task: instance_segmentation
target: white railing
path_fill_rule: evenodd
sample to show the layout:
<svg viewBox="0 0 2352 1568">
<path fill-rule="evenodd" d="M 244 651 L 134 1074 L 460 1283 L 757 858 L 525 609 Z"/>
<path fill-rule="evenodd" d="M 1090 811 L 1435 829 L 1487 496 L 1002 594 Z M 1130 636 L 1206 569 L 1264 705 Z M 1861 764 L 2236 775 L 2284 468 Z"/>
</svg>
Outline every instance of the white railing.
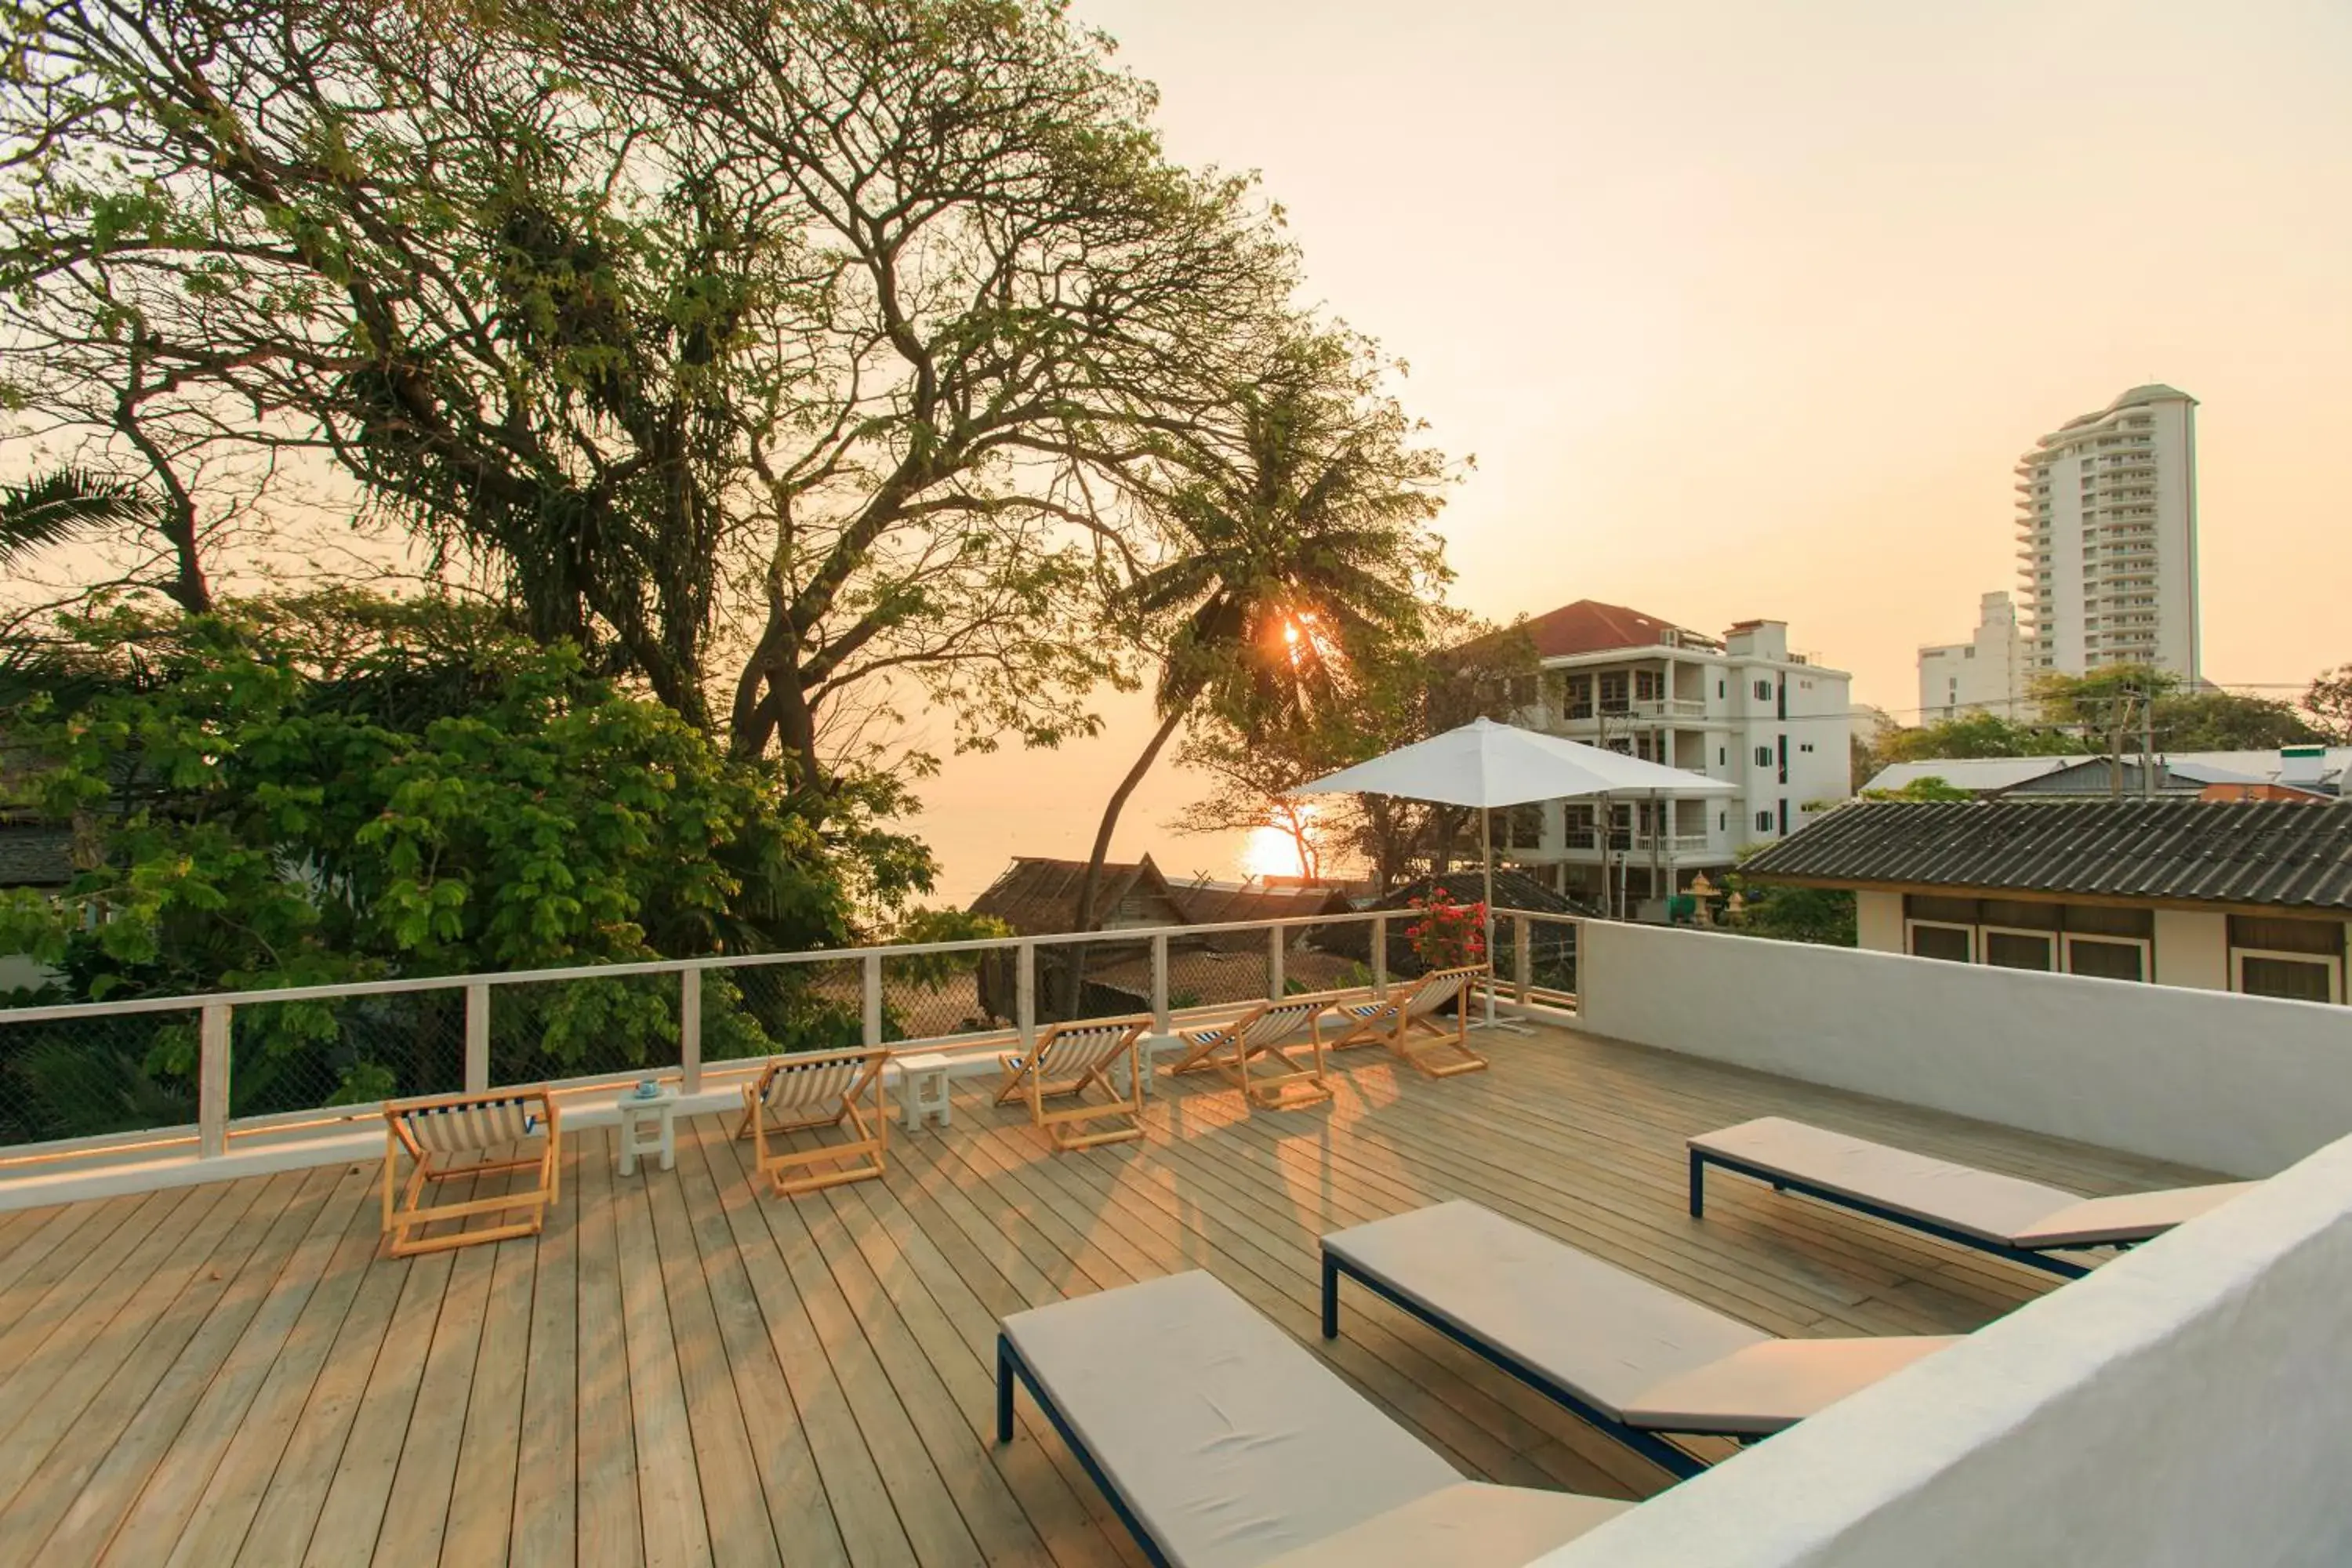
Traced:
<svg viewBox="0 0 2352 1568">
<path fill-rule="evenodd" d="M 1400 942 L 1414 910 L 1378 910 L 1278 920 L 646 962 L 296 987 L 0 1010 L 0 1061 L 15 1058 L 8 1031 L 178 1014 L 194 1022 L 195 1123 L 0 1145 L 0 1178 L 31 1166 L 135 1154 L 221 1157 L 240 1139 L 281 1138 L 380 1118 L 383 1101 L 310 1103 L 262 1114 L 231 1114 L 238 1015 L 251 1009 L 420 994 L 463 997 L 462 1052 L 451 1081 L 408 1085 L 405 1093 L 518 1087 L 521 1079 L 493 1081 L 492 1024 L 499 996 L 527 986 L 672 980 L 676 1050 L 667 1048 L 615 1069 L 530 1079 L 572 1094 L 659 1076 L 690 1096 L 759 1068 L 766 1056 L 707 1060 L 706 986 L 714 973 L 822 969 L 802 984 L 821 997 L 845 1035 L 854 1000 L 856 1043 L 902 1051 L 983 1053 L 1033 1041 L 1040 1023 L 1060 1014 L 1057 996 L 1039 997 L 1042 952 L 1048 984 L 1066 985 L 1070 967 L 1079 973 L 1081 1016 L 1106 1010 L 1088 1003 L 1105 993 L 1134 997 L 1160 1034 L 1287 993 L 1325 989 L 1387 990 L 1392 924 Z M 1496 911 L 1517 944 L 1510 993 L 1519 1003 L 1557 1005 L 1571 996 L 1575 921 L 1532 911 Z M 908 1026 L 892 1016 L 893 993 L 923 992 L 929 981 L 894 979 L 891 966 L 937 958 L 969 959 L 974 1011 L 947 1029 Z M 1060 956 L 1068 948 L 1089 950 L 1073 962 Z M 1327 940 L 1361 929 L 1361 939 Z"/>
</svg>

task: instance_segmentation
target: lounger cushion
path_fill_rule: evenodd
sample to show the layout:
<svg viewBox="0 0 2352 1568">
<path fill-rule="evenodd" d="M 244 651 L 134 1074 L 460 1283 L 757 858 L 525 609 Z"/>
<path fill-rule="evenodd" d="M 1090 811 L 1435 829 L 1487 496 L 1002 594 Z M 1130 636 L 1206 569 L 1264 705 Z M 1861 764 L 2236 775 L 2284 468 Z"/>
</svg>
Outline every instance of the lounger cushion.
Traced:
<svg viewBox="0 0 2352 1568">
<path fill-rule="evenodd" d="M 1776 1117 L 1767 1117 L 1689 1139 L 1692 1149 L 1720 1154 L 1771 1173 L 1791 1176 L 1804 1184 L 1993 1243 L 2015 1246 L 2014 1238 L 2060 1211 L 2081 1202 L 2080 1194 L 1944 1161 Z"/>
<path fill-rule="evenodd" d="M 1391 1510 L 1352 1528 L 1277 1558 L 1271 1568 L 1519 1568 L 1636 1505 L 1627 1501 L 1465 1481 Z"/>
<path fill-rule="evenodd" d="M 2258 1184 L 2224 1184 L 2085 1200 L 2075 1193 L 1964 1166 L 1780 1118 L 1765 1118 L 1689 1139 L 1693 1150 L 1722 1154 L 1754 1167 L 1993 1243 L 2026 1249 L 2143 1241 L 2217 1206 Z"/>
<path fill-rule="evenodd" d="M 2144 1241 L 2198 1216 L 2257 1186 L 2259 1183 L 2231 1183 L 2079 1200 L 2018 1232 L 2011 1238 L 2016 1246 L 2033 1248 Z"/>
<path fill-rule="evenodd" d="M 1323 1248 L 1475 1340 L 1499 1350 L 1613 1419 L 1659 1383 L 1771 1339 L 1763 1332 L 1468 1202 L 1454 1200 L 1325 1237 Z"/>
<path fill-rule="evenodd" d="M 1957 1337 L 1921 1336 L 1776 1341 L 1750 1347 L 1651 1387 L 1627 1405 L 1622 1415 L 1629 1424 L 1662 1431 L 1756 1436 L 1777 1432 L 1926 1356 L 1959 1342 Z"/>
<path fill-rule="evenodd" d="M 1463 1479 L 1452 1467 L 1358 1394 L 1311 1353 L 1205 1272 L 1192 1271 L 1021 1312 L 1003 1320 L 1003 1331 L 1125 1504 L 1171 1560 L 1188 1568 L 1249 1568 Z"/>
</svg>

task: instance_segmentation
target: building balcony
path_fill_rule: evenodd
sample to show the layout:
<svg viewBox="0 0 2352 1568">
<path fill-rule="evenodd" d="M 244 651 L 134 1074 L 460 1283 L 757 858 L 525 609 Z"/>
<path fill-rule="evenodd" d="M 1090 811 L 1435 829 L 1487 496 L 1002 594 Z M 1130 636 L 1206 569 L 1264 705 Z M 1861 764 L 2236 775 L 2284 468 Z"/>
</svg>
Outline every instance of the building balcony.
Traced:
<svg viewBox="0 0 2352 1568">
<path fill-rule="evenodd" d="M 0 1028 L 117 1050 L 140 1029 L 202 1027 L 199 1121 L 0 1151 L 0 1322 L 6 1325 L 10 1552 L 22 1560 L 574 1562 L 1103 1563 L 1142 1561 L 1121 1510 L 1024 1392 L 998 1442 L 998 1322 L 1012 1312 L 1204 1268 L 1469 1479 L 1646 1500 L 1676 1484 L 1657 1464 L 1424 1325 L 1353 1292 L 1336 1339 L 1320 1338 L 1319 1237 L 1444 1199 L 1464 1198 L 1776 1337 L 1963 1335 L 1934 1356 L 1758 1444 L 1676 1437 L 1681 1456 L 1722 1471 L 1663 1511 L 1635 1507 L 1558 1556 L 1559 1566 L 1712 1562 L 1703 1542 L 1865 1535 L 1900 1559 L 2125 1566 L 2162 1538 L 2202 1562 L 2341 1561 L 2351 1541 L 2332 1463 L 2352 1435 L 2330 1357 L 2352 1227 L 2352 1010 L 1502 910 L 1492 1005 L 1528 1031 L 1468 1034 L 1486 1070 L 1432 1079 L 1379 1047 L 1331 1055 L 1316 1108 L 1255 1111 L 1217 1074 L 1156 1078 L 1133 1142 L 1057 1154 L 1021 1107 L 996 1104 L 997 1055 L 1034 1033 L 1038 973 L 1076 940 L 1051 938 L 451 980 L 453 1089 L 495 1079 L 500 1014 L 530 986 L 627 984 L 677 998 L 674 1033 L 638 1040 L 646 1059 L 553 1085 L 563 1129 L 557 1196 L 540 1233 L 413 1258 L 379 1254 L 377 1203 L 385 1123 L 370 1105 L 229 1116 L 243 1018 L 284 994 L 0 1013 Z M 2145 1249 L 2063 1259 L 2095 1271 L 2079 1281 L 1720 1172 L 1691 1214 L 1686 1139 L 1773 1115 L 2090 1195 L 2270 1178 Z M 735 1126 L 756 1061 L 702 1060 L 702 1023 L 769 975 L 803 973 L 809 996 L 847 1005 L 850 1037 L 898 1048 L 891 1092 L 919 1050 L 950 1073 L 947 1123 L 889 1135 L 884 1174 L 786 1199 L 759 1186 Z M 1401 914 L 1098 935 L 1099 973 L 1138 991 L 1088 1002 L 1154 1015 L 1149 1042 L 1305 985 L 1383 985 Z M 680 1092 L 674 1165 L 616 1174 L 615 1095 L 642 1073 Z M 414 989 L 319 988 L 297 997 L 349 1028 Z M 1020 975 L 1018 1021 L 985 1017 L 996 971 Z M 488 1197 L 514 1178 L 494 1172 L 458 1184 Z M 2184 1387 L 2217 1393 L 2181 1426 Z"/>
</svg>

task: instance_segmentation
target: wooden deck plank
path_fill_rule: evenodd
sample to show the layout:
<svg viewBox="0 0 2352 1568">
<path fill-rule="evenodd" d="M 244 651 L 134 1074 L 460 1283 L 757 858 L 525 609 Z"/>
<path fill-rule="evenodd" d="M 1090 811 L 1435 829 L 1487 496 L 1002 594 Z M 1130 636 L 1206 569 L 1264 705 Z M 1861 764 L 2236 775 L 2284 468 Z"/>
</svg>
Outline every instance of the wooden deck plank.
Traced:
<svg viewBox="0 0 2352 1568">
<path fill-rule="evenodd" d="M 148 1471 L 158 1462 L 265 1296 L 334 1184 L 332 1171 L 286 1173 L 270 1180 L 244 1215 L 87 1404 L 5 1511 L 9 1529 L 0 1534 L 0 1565 L 34 1561 L 87 1562 L 96 1559 Z"/>
<path fill-rule="evenodd" d="M 518 1564 L 567 1564 L 576 1560 L 580 1386 L 578 1316 L 581 1134 L 569 1136 L 556 1198 L 536 1243 L 516 1245 L 527 1250 L 531 1267 L 527 1362 L 504 1553 L 460 1556 L 459 1549 L 478 1539 L 486 1544 L 493 1524 L 464 1525 L 455 1518 L 443 1559 L 456 1568 L 508 1556 Z M 463 1468 L 453 1514 L 464 1515 L 464 1505 L 478 1500 L 486 1510 L 497 1505 L 487 1485 L 470 1485 Z"/>
<path fill-rule="evenodd" d="M 682 1121 L 678 1129 L 677 1184 L 705 1272 L 718 1347 L 734 1385 L 751 1460 L 772 1533 L 794 1568 L 848 1568 L 850 1559 L 831 1508 L 807 1431 L 794 1408 L 790 1382 L 770 1340 L 759 1299 L 722 1197 L 714 1182 L 710 1143 L 727 1138 L 726 1124 L 717 1117 Z"/>
<path fill-rule="evenodd" d="M 307 1413 L 331 1352 L 344 1344 L 363 1377 L 360 1346 L 367 1342 L 364 1313 L 358 1331 L 344 1339 L 347 1326 L 372 1277 L 387 1302 L 398 1281 L 387 1272 L 372 1275 L 368 1267 L 380 1244 L 379 1218 L 374 1205 L 363 1197 L 328 1264 L 327 1272 L 293 1323 L 168 1560 L 172 1565 L 211 1564 L 235 1561 Z M 316 1425 L 308 1430 L 315 1449 L 324 1447 Z M 334 1455 L 314 1456 L 331 1470 Z M 354 1173 L 373 1176 L 372 1167 L 358 1167 Z M 289 1553 L 298 1556 L 302 1545 L 298 1540 Z"/>
<path fill-rule="evenodd" d="M 447 1281 L 427 1342 L 376 1537 L 373 1561 L 387 1564 L 412 1564 L 438 1560 L 453 1500 L 457 1461 L 475 1402 L 508 1390 L 519 1401 L 520 1380 L 479 1382 L 475 1378 L 500 1244 L 484 1243 L 451 1252 Z M 488 1197 L 510 1185 L 507 1177 L 477 1178 L 476 1194 Z"/>
<path fill-rule="evenodd" d="M 824 1354 L 838 1381 L 847 1409 L 885 1485 L 887 1497 L 918 1562 L 926 1564 L 967 1563 L 981 1559 L 979 1550 L 909 1416 L 896 1399 L 887 1377 L 853 1310 L 835 1288 L 793 1202 L 761 1193 L 757 1211 L 779 1251 Z"/>
<path fill-rule="evenodd" d="M 457 1253 L 445 1250 L 405 1258 L 379 1259 L 376 1268 L 401 1278 L 398 1297 L 352 1416 L 349 1431 L 309 1535 L 301 1561 L 317 1564 L 351 1563 L 373 1558 L 383 1524 Z M 476 1184 L 454 1179 L 442 1191 L 449 1203 L 470 1201 Z"/>
<path fill-rule="evenodd" d="M 644 1561 L 653 1568 L 712 1561 L 711 1533 L 705 1514 L 686 1390 L 645 1180 L 614 1176 L 608 1189 L 615 1233 L 636 1457 L 635 1476 L 644 1538 Z"/>
<path fill-rule="evenodd" d="M 175 1539 L 274 1358 L 367 1191 L 364 1179 L 336 1167 L 313 1171 L 265 1243 L 253 1253 L 194 1341 L 119 1434 L 43 1551 L 57 1561 L 92 1562 L 121 1546 L 123 1556 L 135 1554 L 137 1542 Z"/>
<path fill-rule="evenodd" d="M 6 1393 L 13 1417 L 0 1439 L 0 1513 L 5 1513 L 70 1428 L 200 1272 L 205 1269 L 241 1214 L 273 1196 L 282 1205 L 287 1190 L 275 1177 L 262 1183 L 227 1185 L 177 1211 L 196 1222 L 188 1227 L 167 1226 L 142 1245 L 133 1259 L 167 1248 L 143 1279 L 132 1275 L 133 1261 L 94 1297 L 86 1315 L 49 1337 L 39 1355 L 11 1377 Z M 135 1285 L 125 1293 L 116 1288 L 126 1282 Z"/>
<path fill-rule="evenodd" d="M 1753 1184 L 1725 1181 L 1703 1222 L 1684 1213 L 1685 1137 L 1759 1114 L 1785 1114 L 2091 1194 L 2198 1181 L 2200 1173 L 1551 1029 L 1494 1043 L 1491 1072 L 1432 1082 L 1370 1051 L 1337 1059 L 1333 1103 L 1314 1112 L 1249 1114 L 1214 1080 L 1162 1081 L 1140 1142 L 1063 1156 L 973 1082 L 956 1094 L 953 1129 L 894 1139 L 889 1176 L 785 1202 L 761 1195 L 721 1118 L 681 1122 L 678 1170 L 615 1181 L 608 1131 L 568 1137 L 562 1193 L 541 1237 L 413 1259 L 377 1258 L 370 1164 L 71 1205 L 0 1222 L 0 1568 L 10 1561 L 254 1562 L 777 1563 L 820 1568 L 1019 1562 L 1077 1568 L 1142 1561 L 1099 1491 L 1025 1399 L 1014 1444 L 993 1444 L 994 1326 L 1003 1313 L 1187 1268 L 1206 1268 L 1473 1477 L 1643 1496 L 1664 1479 L 1629 1452 L 1391 1307 L 1351 1291 L 1339 1342 L 1318 1333 L 1318 1236 L 1447 1197 L 1466 1196 L 1770 1331 L 1818 1334 L 1973 1328 L 2056 1286 L 2037 1274 Z"/>
<path fill-rule="evenodd" d="M 572 1173 L 579 1193 L 577 1312 L 579 1379 L 575 1508 L 580 1528 L 575 1545 L 581 1568 L 628 1568 L 645 1560 L 646 1545 L 640 1512 L 633 1385 L 613 1192 L 612 1142 L 605 1131 L 581 1133 Z"/>
<path fill-rule="evenodd" d="M 708 1281 L 710 1268 L 688 1213 L 683 1182 L 661 1173 L 653 1160 L 641 1160 L 637 1178 L 650 1205 L 653 1237 L 658 1251 L 658 1279 L 667 1303 L 699 1490 L 699 1512 L 707 1521 L 710 1558 L 720 1564 L 779 1564 L 783 1560 L 751 1453 L 750 1434 L 719 1331 Z"/>
<path fill-rule="evenodd" d="M 825 1351 L 795 1279 L 767 1225 L 766 1205 L 772 1202 L 751 1180 L 750 1158 L 742 1144 L 726 1136 L 697 1139 L 744 1267 L 770 1342 L 810 1448 L 843 1549 L 856 1568 L 902 1568 L 918 1559 L 892 1500 L 890 1489 L 853 1414 L 850 1398 Z"/>
</svg>

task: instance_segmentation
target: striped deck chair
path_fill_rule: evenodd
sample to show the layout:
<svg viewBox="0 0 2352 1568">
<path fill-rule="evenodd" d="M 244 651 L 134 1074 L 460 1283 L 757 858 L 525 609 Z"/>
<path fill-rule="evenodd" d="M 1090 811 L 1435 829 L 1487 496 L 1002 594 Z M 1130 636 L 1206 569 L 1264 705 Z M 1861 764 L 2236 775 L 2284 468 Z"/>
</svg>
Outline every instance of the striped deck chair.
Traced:
<svg viewBox="0 0 2352 1568">
<path fill-rule="evenodd" d="M 882 1074 L 891 1054 L 886 1047 L 860 1048 L 772 1058 L 754 1083 L 744 1088 L 745 1113 L 735 1136 L 755 1141 L 754 1181 L 765 1178 L 777 1196 L 783 1197 L 886 1174 L 887 1121 L 882 1100 Z M 856 1134 L 849 1142 L 797 1151 L 771 1147 L 771 1139 L 795 1132 L 838 1126 L 846 1122 Z"/>
<path fill-rule="evenodd" d="M 1245 1110 L 1255 1105 L 1276 1110 L 1298 1109 L 1329 1100 L 1333 1094 L 1325 1076 L 1324 1047 L 1318 1030 L 1320 1015 L 1334 1004 L 1328 994 L 1270 1001 L 1229 1022 L 1203 1028 L 1179 1031 L 1185 1051 L 1168 1069 L 1171 1075 L 1215 1070 L 1241 1089 Z M 1304 1066 L 1294 1053 L 1303 1050 L 1311 1053 L 1311 1063 Z M 1256 1071 L 1254 1064 L 1271 1058 L 1272 1071 Z"/>
<path fill-rule="evenodd" d="M 1031 1051 L 1000 1057 L 1005 1074 L 993 1100 L 999 1106 L 1025 1100 L 1034 1121 L 1058 1152 L 1066 1152 L 1140 1138 L 1143 1089 L 1139 1042 L 1154 1022 L 1150 1016 L 1059 1022 L 1042 1032 Z M 1111 1078 L 1111 1068 L 1123 1056 L 1128 1063 L 1128 1090 L 1122 1096 Z M 1097 1084 L 1112 1098 L 1108 1105 L 1083 1103 L 1086 1089 Z M 1116 1123 L 1104 1131 L 1069 1133 L 1064 1129 L 1104 1120 Z M 1047 1099 L 1066 1099 L 1080 1102 L 1065 1109 L 1046 1110 Z"/>
<path fill-rule="evenodd" d="M 383 1225 L 389 1257 L 401 1257 L 539 1233 L 560 1185 L 560 1124 L 553 1099 L 544 1088 L 481 1094 L 457 1094 L 386 1103 L 387 1143 L 383 1184 Z M 523 1171 L 536 1171 L 536 1184 L 527 1189 L 435 1205 L 424 1201 L 434 1183 Z M 544 1139 L 539 1152 L 500 1159 L 488 1157 L 534 1138 Z M 466 1222 L 478 1215 L 515 1215 L 478 1228 L 467 1228 Z M 404 1152 L 414 1165 L 404 1184 L 397 1182 L 397 1169 Z M 434 1237 L 424 1233 L 439 1222 L 456 1222 L 457 1228 Z"/>
<path fill-rule="evenodd" d="M 1488 1062 L 1468 1047 L 1469 995 L 1472 984 L 1490 973 L 1486 965 L 1432 971 L 1409 984 L 1393 985 L 1386 996 L 1341 1005 L 1336 1009 L 1346 1023 L 1343 1032 L 1329 1044 L 1331 1051 L 1376 1043 L 1385 1045 L 1423 1074 L 1437 1078 L 1486 1069 Z M 1450 1001 L 1459 1002 L 1450 1025 L 1436 1015 Z"/>
</svg>

